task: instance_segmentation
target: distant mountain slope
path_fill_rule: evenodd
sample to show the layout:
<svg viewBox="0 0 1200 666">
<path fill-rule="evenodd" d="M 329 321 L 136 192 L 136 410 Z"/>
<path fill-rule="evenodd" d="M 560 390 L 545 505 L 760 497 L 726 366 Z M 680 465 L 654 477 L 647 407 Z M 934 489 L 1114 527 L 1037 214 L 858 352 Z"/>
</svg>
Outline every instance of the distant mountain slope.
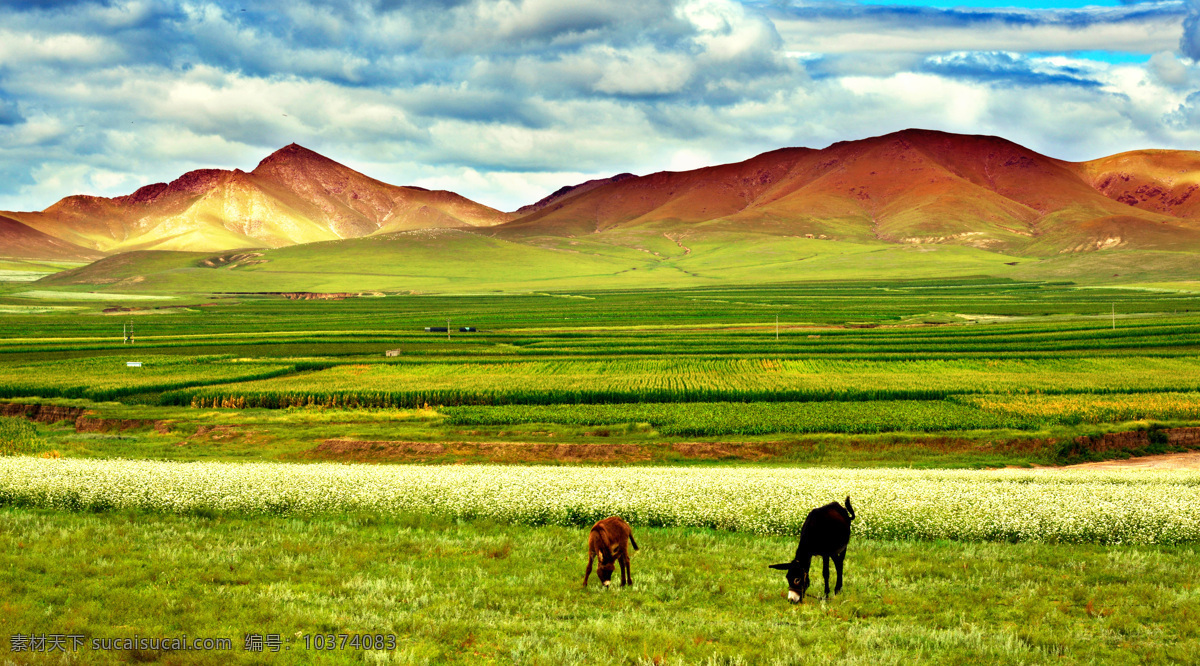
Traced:
<svg viewBox="0 0 1200 666">
<path fill-rule="evenodd" d="M 519 216 L 527 215 L 557 204 L 568 198 L 582 194 L 604 185 L 636 177 L 633 173 L 622 173 L 611 177 L 591 180 L 572 186 L 564 186 L 535 203 L 520 207 L 514 213 Z"/>
<path fill-rule="evenodd" d="M 7 235 L 0 237 L 0 255 L 36 246 L 66 252 L 114 253 L 141 250 L 221 252 L 363 238 L 429 229 L 482 229 L 488 236 L 556 252 L 580 252 L 579 242 L 591 243 L 599 256 L 633 251 L 659 261 L 675 257 L 685 264 L 703 262 L 692 249 L 738 254 L 701 241 L 719 238 L 722 244 L 739 243 L 742 234 L 883 246 L 958 245 L 1023 258 L 1113 249 L 1200 253 L 1200 151 L 1143 150 L 1076 163 L 1051 158 L 1001 138 L 909 129 L 879 137 L 836 143 L 824 149 L 787 148 L 764 153 L 745 161 L 682 172 L 662 172 L 639 177 L 627 173 L 565 187 L 515 213 L 503 213 L 450 192 L 385 184 L 293 143 L 271 154 L 252 171 L 203 169 L 114 198 L 71 196 L 38 213 L 1 213 L 10 219 Z M 67 244 L 55 246 L 33 231 Z M 498 263 L 490 271 L 512 270 Z"/>
<path fill-rule="evenodd" d="M 171 182 L 148 185 L 127 196 L 112 198 L 72 195 L 39 213 L 5 213 L 9 216 L 51 236 L 103 252 L 151 249 L 213 251 L 251 247 L 275 247 L 421 228 L 490 226 L 506 221 L 510 216 L 450 192 L 390 185 L 371 178 L 293 143 L 267 157 L 252 171 L 205 169 L 190 172 Z"/>
<path fill-rule="evenodd" d="M 665 232 L 744 231 L 872 243 L 959 244 L 1000 251 L 1038 255 L 1112 248 L 1174 250 L 1200 250 L 1200 153 L 1188 151 L 1142 151 L 1081 163 L 1058 161 L 997 137 L 959 135 L 925 130 L 908 130 L 875 138 L 834 144 L 822 150 L 800 148 L 771 151 L 743 162 L 683 172 L 665 172 L 606 183 L 564 201 L 530 213 L 494 230 L 507 236 L 576 236 L 629 228 L 649 228 Z"/>
<path fill-rule="evenodd" d="M 99 258 L 101 254 L 45 234 L 6 216 L 0 216 L 0 257 L 26 259 L 63 260 L 93 260 Z"/>
<path fill-rule="evenodd" d="M 1200 153 L 1192 151 L 1144 150 L 1123 153 L 1082 163 L 1082 168 L 1092 186 L 1110 198 L 1138 209 L 1184 218 L 1200 219 Z"/>
</svg>

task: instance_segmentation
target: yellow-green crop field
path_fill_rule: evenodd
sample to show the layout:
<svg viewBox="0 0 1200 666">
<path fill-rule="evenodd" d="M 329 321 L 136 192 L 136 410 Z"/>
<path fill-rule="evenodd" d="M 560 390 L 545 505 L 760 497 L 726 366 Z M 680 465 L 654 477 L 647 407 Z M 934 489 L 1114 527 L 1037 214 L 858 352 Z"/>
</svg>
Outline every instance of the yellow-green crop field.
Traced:
<svg viewBox="0 0 1200 666">
<path fill-rule="evenodd" d="M 1200 295 L 978 278 L 559 293 L 386 294 L 381 297 L 294 301 L 266 294 L 173 292 L 171 300 L 118 299 L 115 285 L 72 300 L 44 290 L 36 308 L 0 283 L 0 396 L 6 403 L 0 436 L 0 663 L 25 657 L 3 652 L 5 638 L 19 634 L 236 636 L 253 633 L 395 635 L 393 650 L 289 652 L 294 661 L 321 663 L 709 663 L 1196 663 L 1200 632 L 1196 550 L 1200 545 L 1200 473 L 1188 467 L 1200 421 Z M 809 510 L 850 495 L 856 509 L 843 594 L 790 607 L 781 576 L 765 565 L 790 558 Z M 639 542 L 632 588 L 605 591 L 581 586 L 589 526 L 613 513 L 631 522 Z M 80 663 L 261 663 L 272 655 L 231 648 L 222 654 L 144 650 L 65 655 Z M 1070 469 L 1073 462 L 1182 452 L 1173 469 Z M 120 335 L 132 318 L 139 334 L 133 345 Z M 196 273 L 195 258 L 180 257 L 181 276 Z M 474 331 L 429 332 L 447 321 Z"/>
<path fill-rule="evenodd" d="M 1146 420 L 1200 420 L 1200 392 L 1156 392 L 1152 393 L 1088 395 L 1045 395 L 1039 394 L 956 396 L 954 401 L 993 413 L 1034 420 L 1053 421 L 1068 424 L 1086 423 L 1091 424 Z"/>
<path fill-rule="evenodd" d="M 604 361 L 383 363 L 341 365 L 320 371 L 176 392 L 164 399 L 176 404 L 241 407 L 336 406 L 397 406 L 475 404 L 629 403 L 640 402 L 926 399 L 938 399 L 957 393 L 1061 393 L 1195 390 L 1200 387 L 1200 357 L 1166 357 L 1107 358 L 883 361 L 758 358 L 744 359 L 637 359 Z"/>
<path fill-rule="evenodd" d="M 139 392 L 164 391 L 183 387 L 269 377 L 294 371 L 294 364 L 275 361 L 241 360 L 224 357 L 178 357 L 142 354 L 132 349 L 126 356 L 103 356 L 52 361 L 14 362 L 0 365 L 0 397 L 74 397 L 104 400 Z M 140 368 L 127 366 L 128 361 L 141 362 Z"/>
</svg>

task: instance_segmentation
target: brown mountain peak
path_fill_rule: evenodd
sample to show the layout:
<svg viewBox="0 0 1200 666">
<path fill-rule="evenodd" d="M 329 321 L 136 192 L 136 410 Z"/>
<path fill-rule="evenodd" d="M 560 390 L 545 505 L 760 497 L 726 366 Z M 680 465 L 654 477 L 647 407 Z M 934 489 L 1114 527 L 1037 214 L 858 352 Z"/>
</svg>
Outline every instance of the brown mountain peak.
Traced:
<svg viewBox="0 0 1200 666">
<path fill-rule="evenodd" d="M 261 173 L 268 170 L 318 164 L 325 166 L 335 165 L 342 166 L 338 163 L 316 152 L 295 143 L 292 143 L 270 154 L 259 163 L 252 173 Z"/>
<path fill-rule="evenodd" d="M 541 210 L 564 199 L 582 194 L 607 184 L 638 177 L 633 174 L 625 172 L 611 177 L 590 180 L 576 185 L 566 185 L 533 204 L 522 206 L 514 212 L 518 215 L 524 215 Z"/>
<path fill-rule="evenodd" d="M 194 196 L 203 194 L 219 182 L 224 177 L 231 173 L 241 173 L 237 170 L 231 171 L 219 169 L 199 169 L 187 172 L 169 183 L 155 183 L 141 187 L 131 194 L 112 198 L 113 203 L 125 205 L 148 205 L 161 201 L 163 197 L 180 194 L 187 196 Z"/>
</svg>

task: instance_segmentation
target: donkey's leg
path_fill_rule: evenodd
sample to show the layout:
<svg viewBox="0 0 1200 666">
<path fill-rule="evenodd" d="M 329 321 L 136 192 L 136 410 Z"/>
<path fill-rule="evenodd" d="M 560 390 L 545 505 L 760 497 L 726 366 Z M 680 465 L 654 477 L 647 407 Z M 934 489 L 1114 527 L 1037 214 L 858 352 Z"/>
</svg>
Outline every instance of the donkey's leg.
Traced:
<svg viewBox="0 0 1200 666">
<path fill-rule="evenodd" d="M 836 579 L 835 594 L 840 593 L 843 586 L 843 567 L 845 555 L 845 549 L 841 552 L 833 557 L 836 569 Z"/>
<path fill-rule="evenodd" d="M 825 596 L 827 599 L 830 595 L 829 578 L 830 573 L 829 564 L 830 559 L 829 556 L 823 556 L 823 574 L 825 590 Z"/>
</svg>

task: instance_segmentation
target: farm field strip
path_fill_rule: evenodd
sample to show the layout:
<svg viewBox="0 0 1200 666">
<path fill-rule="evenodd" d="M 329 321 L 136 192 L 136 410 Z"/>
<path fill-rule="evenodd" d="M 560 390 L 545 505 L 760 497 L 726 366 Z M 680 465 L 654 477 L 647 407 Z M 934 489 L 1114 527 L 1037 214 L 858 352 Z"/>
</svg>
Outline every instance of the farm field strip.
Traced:
<svg viewBox="0 0 1200 666">
<path fill-rule="evenodd" d="M 934 432 L 1001 429 L 1031 430 L 1052 425 L 1105 424 L 1138 421 L 1200 421 L 1200 393 L 1151 392 L 1138 394 L 1060 395 L 1029 394 L 1003 395 L 953 395 L 943 400 L 887 400 L 799 402 L 665 402 L 661 403 L 462 406 L 440 408 L 451 425 L 498 425 L 547 424 L 593 426 L 645 423 L 655 426 L 660 435 L 674 436 L 756 435 L 778 433 L 835 433 L 862 434 L 892 432 Z"/>
<path fill-rule="evenodd" d="M 138 333 L 137 338 L 145 342 L 187 340 L 185 341 L 204 340 L 254 339 L 261 338 L 289 337 L 304 338 L 315 337 L 366 338 L 373 339 L 383 336 L 395 336 L 396 330 L 360 330 L 350 331 L 328 330 L 279 330 L 275 331 L 209 333 L 197 334 L 146 334 Z M 21 345 L 37 343 L 111 342 L 115 340 L 124 343 L 121 335 L 106 335 L 108 336 L 28 338 L 0 338 L 0 345 Z"/>
<path fill-rule="evenodd" d="M 298 364 L 267 360 L 242 361 L 223 357 L 168 357 L 131 354 L 131 358 L 144 362 L 143 367 L 127 367 L 125 358 L 111 357 L 85 358 L 55 361 L 0 364 L 0 398 L 25 397 L 74 397 L 106 400 L 137 392 L 166 391 L 201 385 L 269 378 L 298 371 Z"/>
<path fill-rule="evenodd" d="M 1083 423 L 1093 424 L 1145 420 L 1200 420 L 1200 392 L 1155 392 L 1153 393 L 1085 395 L 971 395 L 953 396 L 950 400 L 995 414 L 1011 416 L 1021 420 L 1052 422 L 1071 425 Z"/>
<path fill-rule="evenodd" d="M 1114 339 L 1144 337 L 1148 335 L 1198 335 L 1200 328 L 1196 318 L 1148 317 L 1122 319 L 1116 330 L 1109 327 L 1107 320 L 1057 321 L 1052 323 L 954 324 L 860 328 L 815 324 L 780 318 L 781 334 L 793 338 L 813 333 L 822 335 L 823 339 L 891 342 L 908 340 L 1069 339 Z M 421 317 L 380 322 L 377 317 L 368 328 L 354 326 L 360 322 L 334 317 L 332 324 L 341 326 L 314 330 L 303 327 L 306 322 L 285 318 L 266 328 L 238 326 L 236 331 L 189 312 L 137 320 L 139 336 L 147 340 L 229 339 L 285 336 L 427 337 L 424 326 L 445 326 L 445 319 Z M 529 335 L 545 341 L 577 339 L 603 340 L 611 337 L 633 339 L 655 336 L 696 339 L 774 337 L 774 321 L 769 317 L 753 322 L 694 323 L 677 324 L 666 321 L 633 325 L 576 325 L 542 326 L 514 315 L 501 321 L 468 317 L 452 322 L 452 327 L 471 325 L 491 333 L 512 336 Z M 71 332 L 76 334 L 28 336 L 31 325 L 46 326 L 62 315 L 9 316 L 10 327 L 27 335 L 3 338 L 4 346 L 50 342 L 85 342 L 121 339 L 112 329 L 124 322 L 123 318 L 85 318 L 75 326 L 64 327 L 57 333 Z"/>
<path fill-rule="evenodd" d="M 1056 470 L 998 471 L 800 469 L 593 468 L 485 466 L 396 466 L 260 463 L 186 463 L 11 457 L 0 459 L 0 504 L 79 511 L 137 509 L 168 513 L 433 515 L 448 518 L 485 518 L 509 523 L 585 526 L 606 515 L 620 514 L 635 525 L 703 527 L 761 534 L 796 534 L 811 507 L 852 495 L 858 514 L 854 531 L 862 538 L 904 540 L 1026 541 L 1117 544 L 1188 543 L 1200 541 L 1200 474 L 1190 471 L 1093 472 Z"/>
<path fill-rule="evenodd" d="M 412 406 L 424 404 L 511 404 L 766 401 L 941 399 L 953 394 L 1032 392 L 1057 393 L 1184 391 L 1200 390 L 1200 357 L 1178 358 L 1002 360 L 865 361 L 768 359 L 669 359 L 645 358 L 602 362 L 571 360 L 552 362 L 388 364 L 341 365 L 305 374 L 173 392 L 163 396 L 164 403 L 176 405 L 285 407 L 292 406 Z"/>
<path fill-rule="evenodd" d="M 783 321 L 840 324 L 851 320 L 884 323 L 939 313 L 1019 318 L 1013 326 L 1041 325 L 1035 318 L 1046 315 L 1070 318 L 1056 323 L 1064 326 L 1093 325 L 1104 320 L 1079 318 L 1106 316 L 1114 303 L 1123 328 L 1129 316 L 1141 314 L 1185 320 L 1200 311 L 1200 294 L 1171 294 L 1120 289 L 1082 289 L 1067 283 L 1030 283 L 966 280 L 939 285 L 923 280 L 866 283 L 849 287 L 835 283 L 797 283 L 738 288 L 698 288 L 674 290 L 603 290 L 566 294 L 585 298 L 560 298 L 565 294 L 405 295 L 337 301 L 290 301 L 279 298 L 219 295 L 193 295 L 188 298 L 211 301 L 194 311 L 142 320 L 158 332 L 191 334 L 228 333 L 233 320 L 237 331 L 305 330 L 317 316 L 324 324 L 321 328 L 350 330 L 440 325 L 448 318 L 460 325 L 557 329 L 583 327 L 765 324 L 777 313 Z M 111 317 L 25 316 L 6 317 L 23 337 L 40 334 L 48 337 L 104 334 L 112 329 Z M 23 299 L 2 298 L 19 304 Z"/>
<path fill-rule="evenodd" d="M 905 431 L 930 432 L 999 429 L 1027 429 L 1040 424 L 1039 420 L 1019 415 L 999 415 L 971 407 L 944 401 L 880 401 L 862 402 L 647 403 L 643 404 L 521 405 L 458 407 L 443 408 L 451 425 L 513 425 L 537 423 L 594 426 L 633 423 L 649 423 L 665 436 L 757 435 L 779 433 L 835 433 L 862 434 Z"/>
<path fill-rule="evenodd" d="M 981 327 L 923 328 L 915 332 L 903 329 L 872 329 L 868 333 L 852 330 L 806 329 L 784 332 L 778 341 L 768 327 L 751 331 L 723 329 L 709 332 L 653 328 L 634 333 L 619 331 L 566 331 L 538 333 L 522 328 L 499 328 L 482 333 L 454 334 L 451 340 L 407 326 L 389 330 L 354 331 L 350 330 L 244 332 L 233 334 L 173 334 L 168 331 L 152 333 L 149 326 L 138 326 L 137 345 L 132 349 L 113 333 L 111 323 L 106 337 L 83 335 L 75 339 L 52 334 L 41 338 L 0 341 L 0 356 L 14 358 L 33 353 L 59 353 L 83 355 L 99 351 L 113 352 L 198 349 L 219 353 L 239 349 L 243 355 L 280 355 L 286 346 L 320 348 L 324 354 L 380 354 L 383 349 L 399 348 L 407 356 L 450 356 L 467 352 L 482 356 L 502 354 L 535 357 L 575 357 L 699 355 L 728 356 L 814 356 L 860 358 L 897 358 L 999 356 L 1040 358 L 1056 354 L 1118 356 L 1149 354 L 1184 354 L 1200 352 L 1200 326 L 1131 327 L 1126 329 L 1089 328 L 1076 331 L 1023 331 L 1004 324 L 1001 331 L 979 331 Z M 164 326 L 181 327 L 190 322 L 179 321 Z"/>
</svg>

